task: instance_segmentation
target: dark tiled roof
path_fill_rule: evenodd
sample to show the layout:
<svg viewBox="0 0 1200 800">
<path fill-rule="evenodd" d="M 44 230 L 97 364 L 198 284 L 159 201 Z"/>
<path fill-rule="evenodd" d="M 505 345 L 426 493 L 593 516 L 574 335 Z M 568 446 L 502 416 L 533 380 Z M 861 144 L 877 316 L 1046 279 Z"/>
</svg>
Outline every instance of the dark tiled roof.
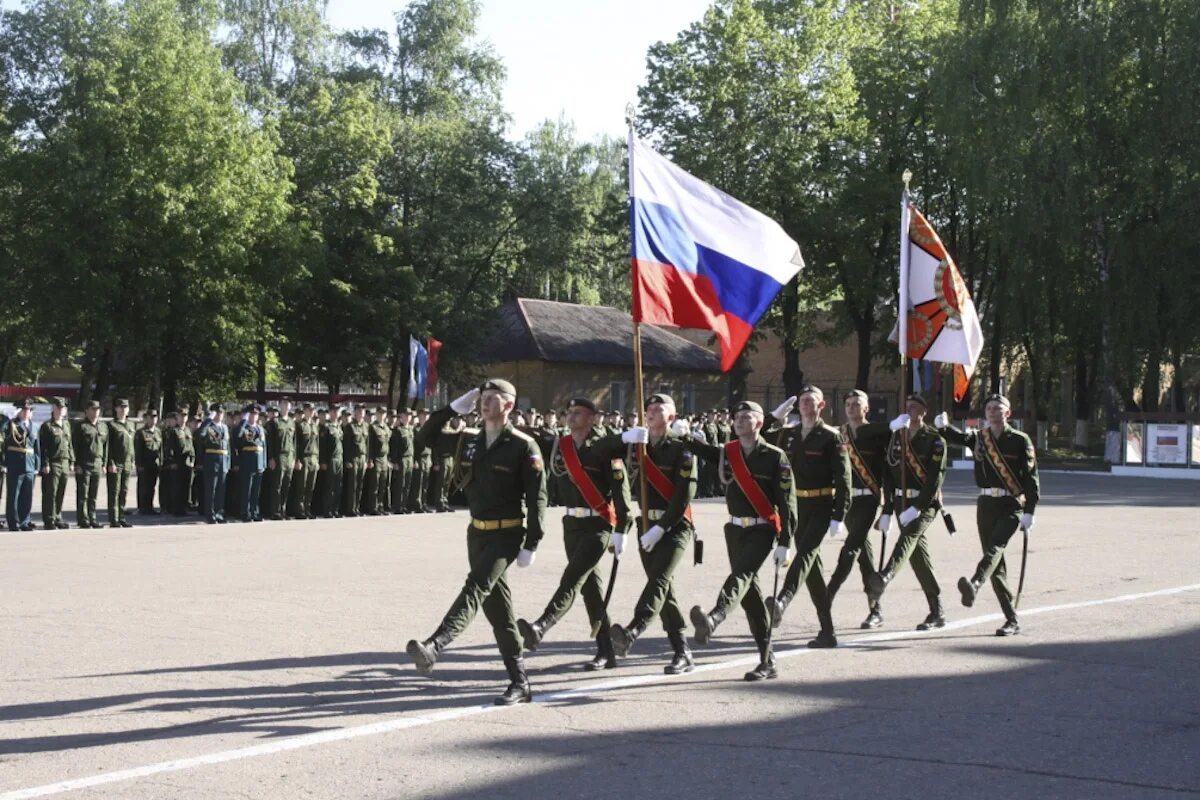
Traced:
<svg viewBox="0 0 1200 800">
<path fill-rule="evenodd" d="M 482 363 L 515 360 L 531 360 L 624 366 L 633 364 L 631 315 L 623 311 L 606 306 L 588 306 L 525 298 L 507 301 L 498 311 L 500 332 L 476 357 Z M 645 367 L 719 372 L 720 365 L 716 354 L 666 329 L 644 324 L 641 328 L 643 361 Z"/>
</svg>

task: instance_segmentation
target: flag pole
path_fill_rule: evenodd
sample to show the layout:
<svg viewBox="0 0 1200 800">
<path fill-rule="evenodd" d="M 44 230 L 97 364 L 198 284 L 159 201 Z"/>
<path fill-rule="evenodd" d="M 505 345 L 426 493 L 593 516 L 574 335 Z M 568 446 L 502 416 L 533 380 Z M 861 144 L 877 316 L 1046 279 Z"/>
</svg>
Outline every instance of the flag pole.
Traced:
<svg viewBox="0 0 1200 800">
<path fill-rule="evenodd" d="M 640 323 L 636 315 L 636 301 L 633 325 L 633 347 L 638 423 L 639 427 L 645 427 L 645 406 L 643 364 L 640 330 Z M 631 223 L 634 212 L 633 197 L 634 153 L 634 122 L 636 118 L 636 109 L 631 102 L 626 107 L 626 120 L 628 131 L 628 186 L 629 190 Z M 645 444 L 638 444 L 639 502 L 642 524 L 641 530 L 643 534 L 649 527 L 647 495 L 648 491 L 646 471 L 642 466 L 647 455 Z M 636 279 L 634 285 L 634 293 L 638 292 Z M 636 266 L 631 264 L 631 268 L 636 270 Z M 631 241 L 631 257 L 633 245 Z"/>
<path fill-rule="evenodd" d="M 912 175 L 911 171 L 906 169 L 902 175 L 904 186 L 902 194 L 902 208 L 900 232 L 900 268 L 898 310 L 898 338 L 900 362 L 900 375 L 898 405 L 898 414 L 903 413 L 906 407 L 908 371 L 907 354 L 908 347 L 909 253 L 909 185 Z M 902 534 L 902 525 L 899 521 L 900 512 L 905 510 L 908 498 L 907 487 L 907 471 L 909 434 L 907 426 L 901 432 L 901 459 L 900 472 L 902 497 L 897 514 L 898 536 Z M 881 547 L 880 566 L 881 572 L 884 565 L 884 547 Z"/>
</svg>

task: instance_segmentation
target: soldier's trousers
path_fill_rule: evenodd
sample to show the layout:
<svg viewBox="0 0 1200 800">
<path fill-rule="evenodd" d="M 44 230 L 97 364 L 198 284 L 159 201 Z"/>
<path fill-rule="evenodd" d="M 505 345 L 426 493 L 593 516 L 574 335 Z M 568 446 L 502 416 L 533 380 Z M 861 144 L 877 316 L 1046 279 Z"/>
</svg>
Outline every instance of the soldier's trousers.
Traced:
<svg viewBox="0 0 1200 800">
<path fill-rule="evenodd" d="M 828 594 L 831 602 L 853 569 L 856 560 L 859 566 L 865 591 L 867 587 L 866 581 L 870 575 L 874 573 L 874 553 L 869 537 L 870 530 L 876 519 L 879 508 L 878 498 L 871 496 L 854 497 L 844 520 L 848 530 L 847 537 L 839 554 L 837 563 L 828 583 Z"/>
<path fill-rule="evenodd" d="M 740 604 L 746 615 L 750 630 L 756 641 L 764 640 L 767 634 L 768 616 L 764 599 L 758 579 L 758 572 L 776 546 L 776 532 L 772 525 L 758 525 L 747 528 L 726 524 L 724 532 L 731 572 L 720 590 L 715 607 L 725 613 L 734 606 Z"/>
<path fill-rule="evenodd" d="M 442 497 L 444 484 L 441 460 L 435 459 L 432 463 L 429 470 L 427 480 L 426 499 L 424 505 L 436 507 L 442 505 Z"/>
<path fill-rule="evenodd" d="M 203 480 L 201 469 L 197 469 L 193 466 L 190 479 L 187 484 L 188 488 L 187 502 L 189 508 L 201 508 L 203 492 L 202 488 Z"/>
<path fill-rule="evenodd" d="M 203 491 L 202 508 L 211 522 L 224 518 L 226 483 L 226 471 L 223 465 L 219 463 L 204 463 L 202 470 L 202 485 Z"/>
<path fill-rule="evenodd" d="M 342 513 L 346 516 L 357 516 L 360 512 L 364 478 L 366 471 L 366 464 L 365 457 L 354 461 L 344 462 L 343 479 L 343 492 Z"/>
<path fill-rule="evenodd" d="M 285 516 L 293 477 L 294 457 L 285 453 L 286 457 L 277 460 L 277 469 L 269 470 L 265 473 L 264 484 L 268 491 L 269 497 L 269 505 L 266 510 L 272 518 Z"/>
<path fill-rule="evenodd" d="M 515 657 L 521 655 L 522 647 L 512 605 L 511 594 L 505 575 L 507 569 L 516 559 L 523 543 L 525 531 L 522 527 L 492 531 L 480 531 L 470 526 L 467 533 L 467 547 L 470 570 L 462 589 L 444 618 L 442 625 L 455 638 L 462 633 L 481 609 L 491 625 L 501 654 L 505 657 Z"/>
<path fill-rule="evenodd" d="M 413 473 L 413 466 L 411 458 L 406 458 L 393 464 L 390 481 L 391 511 L 398 512 L 407 508 L 411 478 Z"/>
<path fill-rule="evenodd" d="M 292 516 L 303 518 L 316 514 L 313 508 L 319 463 L 315 460 L 304 459 L 301 470 L 293 472 L 293 480 L 295 487 L 294 493 L 296 500 L 295 508 L 291 512 Z"/>
<path fill-rule="evenodd" d="M 257 469 L 241 468 L 239 472 L 239 507 L 241 520 L 250 521 L 262 518 L 260 503 L 263 473 Z"/>
<path fill-rule="evenodd" d="M 154 509 L 154 502 L 155 492 L 160 476 L 160 467 L 154 464 L 143 467 L 137 474 L 137 497 L 138 509 L 140 513 L 152 513 Z"/>
<path fill-rule="evenodd" d="M 822 573 L 822 562 L 820 554 L 820 546 L 829 528 L 833 507 L 833 499 L 829 497 L 797 498 L 796 553 L 785 579 L 781 595 L 789 600 L 795 595 L 801 581 L 805 583 L 817 614 L 822 632 L 832 633 L 834 629 L 831 614 L 829 597 Z"/>
<path fill-rule="evenodd" d="M 96 514 L 96 504 L 101 472 L 94 468 L 84 467 L 76 474 L 76 495 L 77 523 L 85 522 L 94 527 L 98 525 Z"/>
<path fill-rule="evenodd" d="M 7 481 L 8 496 L 6 508 L 7 523 L 10 531 L 15 531 L 21 528 L 32 526 L 32 516 L 33 486 L 37 473 L 10 469 L 7 475 Z"/>
<path fill-rule="evenodd" d="M 191 496 L 191 487 L 194 475 L 192 467 L 184 463 L 180 463 L 175 465 L 161 476 L 160 500 L 164 510 L 176 515 L 184 515 L 188 512 Z"/>
<path fill-rule="evenodd" d="M 635 607 L 634 623 L 648 624 L 656 615 L 660 617 L 665 631 L 670 632 L 684 630 L 687 624 L 673 589 L 673 576 L 675 570 L 684 557 L 693 534 L 690 523 L 682 522 L 670 529 L 648 554 L 643 550 L 638 542 L 634 543 L 638 550 L 648 581 Z"/>
<path fill-rule="evenodd" d="M 601 624 L 607 630 L 608 622 L 603 603 L 603 586 L 599 568 L 600 563 L 611 541 L 611 531 L 606 520 L 598 517 L 584 518 L 563 517 L 564 544 L 568 562 L 556 591 L 545 608 L 543 615 L 556 622 L 572 607 L 577 593 L 582 596 L 589 619 L 594 630 Z"/>
<path fill-rule="evenodd" d="M 108 520 L 110 525 L 118 524 L 125 519 L 125 505 L 127 498 L 129 475 L 129 470 L 122 467 L 117 467 L 115 472 L 106 472 L 106 479 L 108 510 Z"/>
<path fill-rule="evenodd" d="M 319 513 L 327 517 L 340 516 L 343 485 L 343 465 L 341 461 L 327 463 L 319 472 L 318 482 L 315 492 L 319 491 L 320 503 Z"/>
<path fill-rule="evenodd" d="M 1009 541 L 1019 528 L 1020 522 L 1021 505 L 1014 497 L 990 497 L 980 496 L 977 502 L 977 524 L 983 555 L 975 570 L 973 579 L 978 585 L 989 579 L 1007 620 L 1016 620 L 1016 613 L 1013 605 L 1014 595 L 1007 582 L 1005 549 Z"/>
<path fill-rule="evenodd" d="M 379 513 L 390 512 L 391 502 L 390 498 L 391 476 L 391 463 L 376 461 L 375 466 L 376 471 L 375 504 L 374 510 Z"/>
<path fill-rule="evenodd" d="M 420 512 L 427 504 L 426 491 L 428 487 L 429 475 L 429 468 L 421 462 L 415 462 L 409 487 L 408 506 L 412 511 Z"/>
<path fill-rule="evenodd" d="M 66 464 L 51 464 L 49 468 L 49 473 L 42 475 L 42 521 L 44 526 L 50 527 L 62 522 L 62 512 L 67 482 L 70 469 Z"/>
<path fill-rule="evenodd" d="M 922 512 L 913 522 L 901 529 L 900 535 L 891 555 L 885 566 L 884 572 L 893 575 L 901 569 L 910 559 L 915 574 L 926 596 L 931 604 L 940 594 L 940 589 L 933 569 L 928 546 L 925 537 L 925 532 L 937 515 L 937 510 L 931 507 Z"/>
</svg>

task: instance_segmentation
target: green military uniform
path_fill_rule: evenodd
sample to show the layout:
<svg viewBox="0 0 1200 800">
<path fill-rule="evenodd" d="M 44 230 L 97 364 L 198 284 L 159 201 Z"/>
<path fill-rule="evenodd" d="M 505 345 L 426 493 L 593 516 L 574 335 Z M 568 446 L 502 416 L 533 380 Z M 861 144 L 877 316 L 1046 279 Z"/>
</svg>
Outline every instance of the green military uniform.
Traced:
<svg viewBox="0 0 1200 800">
<path fill-rule="evenodd" d="M 263 482 L 265 497 L 262 504 L 267 515 L 274 520 L 283 519 L 286 513 L 296 458 L 295 422 L 281 413 L 276 418 L 266 423 L 268 467 Z"/>
<path fill-rule="evenodd" d="M 572 606 L 577 594 L 582 596 L 598 649 L 596 657 L 584 667 L 589 670 L 616 667 L 608 617 L 603 598 L 603 585 L 598 566 L 610 544 L 613 532 L 624 535 L 629 528 L 631 497 L 622 457 L 626 448 L 619 436 L 600 437 L 593 428 L 580 444 L 572 440 L 580 469 L 589 483 L 582 489 L 567 465 L 561 441 L 552 445 L 549 463 L 550 482 L 558 485 L 557 495 L 564 503 L 563 530 L 567 562 L 558 587 L 539 618 L 532 624 L 521 618 L 518 623 L 527 649 L 535 649 L 545 634 Z M 582 397 L 571 400 L 571 405 L 596 410 L 591 400 Z M 591 505 L 584 493 L 584 488 L 590 493 L 594 487 L 593 498 L 605 502 L 599 511 Z"/>
<path fill-rule="evenodd" d="M 970 579 L 962 578 L 959 583 L 964 605 L 972 606 L 978 592 L 989 578 L 1006 619 L 1006 626 L 996 632 L 1000 635 L 1010 635 L 1019 631 L 1013 593 L 1008 584 L 1005 557 L 1005 546 L 1021 524 L 1021 513 L 1033 516 L 1040 498 L 1040 482 L 1034 445 L 1029 436 L 1006 424 L 997 437 L 989 426 L 979 431 L 962 432 L 951 426 L 940 430 L 948 441 L 971 449 L 974 457 L 974 477 L 980 492 L 977 502 L 977 524 L 983 556 Z M 989 401 L 1009 402 L 1002 396 L 993 396 Z M 994 460 L 997 456 L 1003 460 L 1003 467 L 996 466 Z M 983 440 L 984 436 L 991 437 L 990 442 Z"/>
<path fill-rule="evenodd" d="M 108 508 L 108 518 L 110 527 L 132 527 L 125 518 L 125 508 L 129 478 L 134 466 L 134 442 L 136 434 L 136 428 L 132 420 L 128 418 L 120 421 L 112 419 L 107 422 L 106 477 Z M 128 407 L 127 401 L 117 400 L 117 407 Z"/>
<path fill-rule="evenodd" d="M 698 496 L 706 498 L 716 496 L 718 479 L 717 468 L 717 461 L 701 456 L 700 469 L 700 478 L 698 484 Z M 701 426 L 701 431 L 704 435 L 706 444 L 716 447 L 720 447 L 717 425 L 713 416 L 709 416 Z"/>
<path fill-rule="evenodd" d="M 413 429 L 408 424 L 399 424 L 391 429 L 389 444 L 389 457 L 391 464 L 390 510 L 394 513 L 408 513 L 407 501 L 413 470 Z"/>
<path fill-rule="evenodd" d="M 797 517 L 792 471 L 786 453 L 758 437 L 750 452 L 737 443 L 750 476 L 769 504 L 774 517 L 763 517 L 738 481 L 723 445 L 704 444 L 694 441 L 687 443 L 689 448 L 716 466 L 719 480 L 725 488 L 726 505 L 730 515 L 724 531 L 731 572 L 720 590 L 715 604 L 707 615 L 699 605 L 691 610 L 698 643 L 705 644 L 733 606 L 741 604 L 760 654 L 760 668 L 746 675 L 748 681 L 775 677 L 773 654 L 769 647 L 769 617 L 758 579 L 758 571 L 776 547 L 791 548 Z M 743 402 L 736 409 L 762 414 L 762 409 L 757 403 Z"/>
<path fill-rule="evenodd" d="M 155 424 L 137 429 L 134 441 L 135 463 L 137 475 L 138 514 L 155 514 L 154 503 L 155 490 L 159 480 L 163 454 L 163 440 L 162 431 Z"/>
<path fill-rule="evenodd" d="M 74 460 L 71 427 L 65 418 L 57 422 L 49 419 L 40 426 L 38 433 L 41 451 L 42 493 L 42 522 L 45 529 L 65 529 L 70 526 L 62 519 L 62 510 L 67 481 L 73 470 Z M 55 405 L 62 408 L 65 404 L 56 397 Z"/>
<path fill-rule="evenodd" d="M 836 647 L 829 597 L 822 573 L 822 562 L 819 548 L 833 522 L 842 522 L 849 508 L 851 483 L 850 466 L 841 432 L 818 419 L 813 428 L 805 434 L 802 424 L 782 429 L 779 434 L 779 446 L 787 453 L 794 477 L 797 517 L 795 532 L 796 552 L 779 595 L 773 599 L 772 619 L 777 626 L 803 580 L 816 610 L 821 632 L 809 645 L 815 647 Z"/>
<path fill-rule="evenodd" d="M 72 425 L 72 439 L 76 476 L 77 512 L 77 522 L 80 528 L 98 528 L 99 524 L 96 515 L 96 503 L 100 478 L 104 471 L 106 462 L 107 425 L 98 419 L 94 423 L 85 417 Z M 93 401 L 92 408 L 99 408 L 99 404 Z"/>
<path fill-rule="evenodd" d="M 3 492 L 6 481 L 6 471 L 5 460 L 2 453 L 0 453 L 0 501 L 3 501 Z M 10 421 L 6 414 L 0 413 L 0 435 L 7 430 L 7 426 Z"/>
<path fill-rule="evenodd" d="M 344 458 L 342 514 L 347 517 L 356 517 L 365 509 L 362 503 L 364 479 L 369 452 L 369 432 L 365 422 L 360 424 L 352 421 L 342 425 L 342 441 Z"/>
<path fill-rule="evenodd" d="M 341 506 L 344 460 L 342 444 L 343 431 L 339 420 L 331 414 L 331 418 L 319 424 L 319 453 L 318 480 L 315 494 L 317 498 L 315 506 L 320 514 L 326 518 L 332 518 L 341 516 Z"/>
<path fill-rule="evenodd" d="M 165 512 L 177 516 L 186 515 L 190 490 L 192 468 L 194 464 L 194 446 L 190 430 L 183 423 L 166 427 L 163 433 L 163 469 L 160 492 L 160 504 Z"/>
<path fill-rule="evenodd" d="M 654 617 L 659 616 L 674 652 L 673 660 L 664 670 L 669 674 L 689 672 L 695 667 L 685 637 L 686 621 L 674 593 L 673 581 L 674 571 L 682 560 L 694 535 L 690 506 L 695 495 L 697 479 L 696 458 L 685 446 L 683 441 L 669 432 L 662 438 L 644 445 L 647 455 L 671 485 L 670 495 L 666 497 L 650 485 L 647 492 L 647 507 L 644 511 L 652 526 L 665 531 L 662 537 L 649 552 L 639 545 L 638 550 L 648 581 L 635 607 L 633 618 L 628 626 L 612 625 L 613 648 L 618 656 L 624 656 Z M 647 400 L 647 406 L 655 404 L 674 405 L 670 397 L 656 393 Z M 636 450 L 632 461 L 634 470 L 642 468 Z M 639 537 L 646 534 L 638 517 Z"/>
<path fill-rule="evenodd" d="M 432 446 L 419 443 L 414 435 L 414 447 L 413 468 L 409 491 L 408 502 L 409 510 L 413 513 L 422 513 L 428 510 L 428 492 L 432 467 Z"/>
<path fill-rule="evenodd" d="M 490 623 L 512 683 L 497 703 L 529 702 L 531 695 L 521 656 L 521 644 L 505 573 L 523 550 L 534 552 L 543 534 L 546 493 L 543 460 L 534 440 L 507 424 L 496 433 L 464 431 L 457 434 L 462 444 L 461 462 L 466 472 L 465 487 L 471 518 L 467 531 L 467 547 L 470 569 L 464 586 L 434 634 L 424 642 L 410 641 L 406 647 L 421 672 L 428 673 L 447 644 L 464 631 L 481 608 Z M 432 414 L 416 434 L 417 447 L 431 443 L 455 413 L 449 406 Z M 495 380 L 484 383 L 483 391 L 495 391 L 515 400 L 516 389 L 506 381 Z"/>
<path fill-rule="evenodd" d="M 450 511 L 449 499 L 451 480 L 455 456 L 456 432 L 449 428 L 445 432 L 453 435 L 440 437 L 434 441 L 430 449 L 431 468 L 428 493 L 429 501 L 435 510 L 441 512 Z M 545 463 L 545 454 L 539 444 L 539 450 L 543 455 L 543 463 Z"/>
<path fill-rule="evenodd" d="M 378 515 L 384 512 L 387 491 L 390 487 L 390 465 L 388 461 L 391 432 L 385 421 L 380 421 L 378 417 L 386 413 L 384 409 L 377 409 L 377 420 L 369 424 L 367 429 L 368 441 L 368 466 L 365 474 L 362 507 L 365 514 Z"/>
<path fill-rule="evenodd" d="M 898 571 L 911 559 L 914 572 L 926 596 L 930 612 L 917 630 L 943 627 L 945 622 L 940 596 L 940 589 L 933 569 L 925 534 L 940 508 L 940 494 L 946 467 L 946 442 L 936 429 L 928 425 L 923 425 L 913 433 L 906 427 L 893 433 L 887 451 L 887 468 L 884 481 L 884 515 L 898 515 L 908 508 L 915 508 L 920 514 L 908 524 L 900 526 L 900 536 L 882 572 L 868 578 L 868 597 L 876 601 Z M 904 443 L 907 438 L 908 460 L 906 460 Z"/>
<path fill-rule="evenodd" d="M 828 583 L 830 604 L 858 561 L 865 592 L 868 580 L 875 570 L 873 549 L 869 537 L 869 532 L 878 515 L 881 501 L 886 452 L 891 433 L 887 423 L 864 423 L 856 429 L 847 423 L 840 428 L 852 469 L 851 504 L 844 521 L 848 530 L 847 538 L 839 554 L 837 563 Z M 869 604 L 869 616 L 861 627 L 874 628 L 882 624 L 881 610 L 877 601 Z"/>
<path fill-rule="evenodd" d="M 295 447 L 296 457 L 300 464 L 300 469 L 293 471 L 292 503 L 289 509 L 290 516 L 301 519 L 316 517 L 313 507 L 317 475 L 319 468 L 319 426 L 315 419 L 300 418 L 294 424 Z"/>
</svg>

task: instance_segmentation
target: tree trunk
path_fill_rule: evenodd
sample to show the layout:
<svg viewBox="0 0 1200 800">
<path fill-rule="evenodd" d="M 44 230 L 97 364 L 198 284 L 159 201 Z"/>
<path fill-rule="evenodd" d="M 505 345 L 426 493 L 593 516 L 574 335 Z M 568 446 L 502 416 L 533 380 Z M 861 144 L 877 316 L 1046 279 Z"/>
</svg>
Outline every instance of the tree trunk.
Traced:
<svg viewBox="0 0 1200 800">
<path fill-rule="evenodd" d="M 871 334 L 875 320 L 874 309 L 868 309 L 856 320 L 857 354 L 857 369 L 855 387 L 863 391 L 869 391 L 869 381 L 871 362 Z"/>
<path fill-rule="evenodd" d="M 1074 448 L 1081 451 L 1086 450 L 1088 443 L 1088 426 L 1092 418 L 1093 410 L 1088 360 L 1082 342 L 1078 342 L 1075 349 L 1074 380 L 1074 408 L 1075 428 L 1073 442 Z"/>
<path fill-rule="evenodd" d="M 1156 343 L 1151 349 L 1148 355 L 1142 387 L 1142 410 L 1149 412 L 1155 412 L 1159 410 L 1159 404 L 1161 393 L 1161 371 L 1162 351 L 1160 346 Z"/>
<path fill-rule="evenodd" d="M 114 357 L 112 345 L 107 343 L 99 362 L 93 398 L 102 404 L 107 397 L 110 386 L 112 368 Z"/>
<path fill-rule="evenodd" d="M 257 344 L 256 351 L 256 372 L 257 376 L 256 385 L 256 396 L 259 403 L 266 403 L 266 383 L 267 357 L 265 341 L 261 337 Z"/>
<path fill-rule="evenodd" d="M 794 278 L 783 290 L 782 314 L 783 318 L 783 350 L 784 358 L 783 379 L 785 395 L 789 397 L 797 394 L 804 382 L 804 373 L 800 365 L 799 350 L 791 341 L 797 325 L 799 312 L 798 281 Z"/>
<path fill-rule="evenodd" d="M 397 405 L 396 383 L 399 367 L 399 349 L 397 345 L 393 344 L 389 358 L 389 366 L 388 381 L 386 395 L 389 408 L 395 408 Z"/>
<path fill-rule="evenodd" d="M 1170 410 L 1181 413 L 1186 411 L 1186 399 L 1182 358 L 1182 346 L 1177 343 L 1172 349 L 1172 360 L 1173 374 L 1169 400 L 1171 406 Z"/>
</svg>

